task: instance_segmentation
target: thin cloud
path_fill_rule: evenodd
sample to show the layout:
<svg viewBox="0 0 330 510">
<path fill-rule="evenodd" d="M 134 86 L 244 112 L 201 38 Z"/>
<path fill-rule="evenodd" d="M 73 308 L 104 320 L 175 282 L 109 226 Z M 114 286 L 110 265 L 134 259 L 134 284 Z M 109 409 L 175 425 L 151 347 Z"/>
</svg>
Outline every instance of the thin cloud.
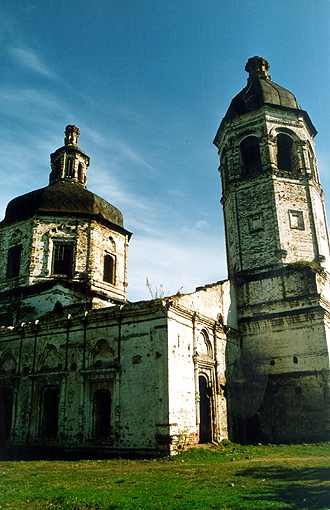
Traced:
<svg viewBox="0 0 330 510">
<path fill-rule="evenodd" d="M 25 66 L 31 70 L 49 79 L 55 79 L 55 74 L 43 63 L 38 55 L 33 51 L 29 49 L 14 47 L 9 50 L 10 54 L 21 64 Z"/>
</svg>

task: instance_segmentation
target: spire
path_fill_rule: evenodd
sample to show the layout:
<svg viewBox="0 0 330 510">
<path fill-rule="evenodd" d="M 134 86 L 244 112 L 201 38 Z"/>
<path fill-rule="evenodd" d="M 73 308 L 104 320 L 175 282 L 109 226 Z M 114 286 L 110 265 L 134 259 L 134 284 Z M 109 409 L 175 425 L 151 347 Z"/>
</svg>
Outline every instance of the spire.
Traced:
<svg viewBox="0 0 330 510">
<path fill-rule="evenodd" d="M 78 146 L 78 138 L 80 134 L 79 128 L 74 125 L 67 125 L 65 129 L 65 134 L 64 145 L 51 154 L 51 166 L 52 170 L 49 179 L 49 184 L 59 181 L 68 181 L 80 184 L 84 187 L 86 187 L 86 174 L 90 159 Z"/>
<path fill-rule="evenodd" d="M 249 74 L 248 83 L 252 82 L 255 79 L 264 79 L 269 80 L 271 79 L 268 73 L 270 66 L 267 60 L 262 57 L 256 56 L 248 59 L 246 64 L 245 69 Z"/>
</svg>

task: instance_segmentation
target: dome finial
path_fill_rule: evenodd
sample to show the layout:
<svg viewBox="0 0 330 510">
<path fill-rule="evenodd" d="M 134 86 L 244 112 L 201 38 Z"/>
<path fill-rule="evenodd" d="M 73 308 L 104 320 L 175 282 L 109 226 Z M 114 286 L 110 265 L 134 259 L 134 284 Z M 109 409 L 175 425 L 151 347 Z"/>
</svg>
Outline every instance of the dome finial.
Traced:
<svg viewBox="0 0 330 510">
<path fill-rule="evenodd" d="M 78 138 L 80 134 L 80 132 L 79 128 L 74 125 L 67 125 L 65 129 L 65 136 L 66 134 L 64 141 L 65 145 L 71 145 L 78 146 Z"/>
<path fill-rule="evenodd" d="M 265 79 L 270 80 L 270 76 L 268 75 L 268 71 L 270 66 L 267 60 L 262 57 L 256 56 L 248 59 L 245 69 L 249 74 L 248 82 L 249 82 L 257 78 L 260 79 Z"/>
</svg>

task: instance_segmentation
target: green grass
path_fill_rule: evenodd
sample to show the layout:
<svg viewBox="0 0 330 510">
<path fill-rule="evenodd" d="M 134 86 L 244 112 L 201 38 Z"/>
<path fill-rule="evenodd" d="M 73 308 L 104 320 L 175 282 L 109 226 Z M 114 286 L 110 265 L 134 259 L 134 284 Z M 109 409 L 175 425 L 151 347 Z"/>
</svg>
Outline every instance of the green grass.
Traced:
<svg viewBox="0 0 330 510">
<path fill-rule="evenodd" d="M 161 510 L 237 510 L 278 509 L 321 510 L 330 509 L 330 442 L 317 445 L 241 446 L 229 443 L 225 446 L 191 449 L 171 459 L 151 460 L 109 460 L 71 461 L 0 461 L 0 510 Z"/>
</svg>

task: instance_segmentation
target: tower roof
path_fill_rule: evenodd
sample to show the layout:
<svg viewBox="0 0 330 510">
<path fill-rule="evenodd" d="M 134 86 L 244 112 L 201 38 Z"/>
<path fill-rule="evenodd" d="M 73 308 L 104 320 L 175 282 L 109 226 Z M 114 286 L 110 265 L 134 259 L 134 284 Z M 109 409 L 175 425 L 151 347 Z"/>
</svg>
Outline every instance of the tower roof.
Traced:
<svg viewBox="0 0 330 510">
<path fill-rule="evenodd" d="M 86 171 L 89 164 L 89 158 L 78 146 L 79 129 L 75 126 L 71 125 L 66 127 L 65 145 L 51 154 L 51 163 L 52 171 L 50 175 L 50 182 L 48 186 L 38 189 L 15 198 L 8 203 L 6 210 L 5 217 L 0 225 L 8 225 L 37 216 L 55 215 L 73 215 L 99 218 L 123 229 L 123 215 L 117 208 L 92 192 L 86 189 L 85 185 L 86 179 Z"/>
<path fill-rule="evenodd" d="M 313 135 L 317 133 L 306 111 L 302 110 L 296 98 L 293 93 L 273 82 L 268 73 L 270 66 L 266 59 L 262 57 L 256 56 L 249 59 L 244 69 L 249 73 L 249 75 L 246 86 L 233 98 L 227 111 L 221 123 L 215 141 L 215 145 L 219 133 L 226 122 L 259 109 L 266 105 L 269 105 L 276 108 L 292 110 L 299 110 L 300 114 L 305 118 Z"/>
</svg>

